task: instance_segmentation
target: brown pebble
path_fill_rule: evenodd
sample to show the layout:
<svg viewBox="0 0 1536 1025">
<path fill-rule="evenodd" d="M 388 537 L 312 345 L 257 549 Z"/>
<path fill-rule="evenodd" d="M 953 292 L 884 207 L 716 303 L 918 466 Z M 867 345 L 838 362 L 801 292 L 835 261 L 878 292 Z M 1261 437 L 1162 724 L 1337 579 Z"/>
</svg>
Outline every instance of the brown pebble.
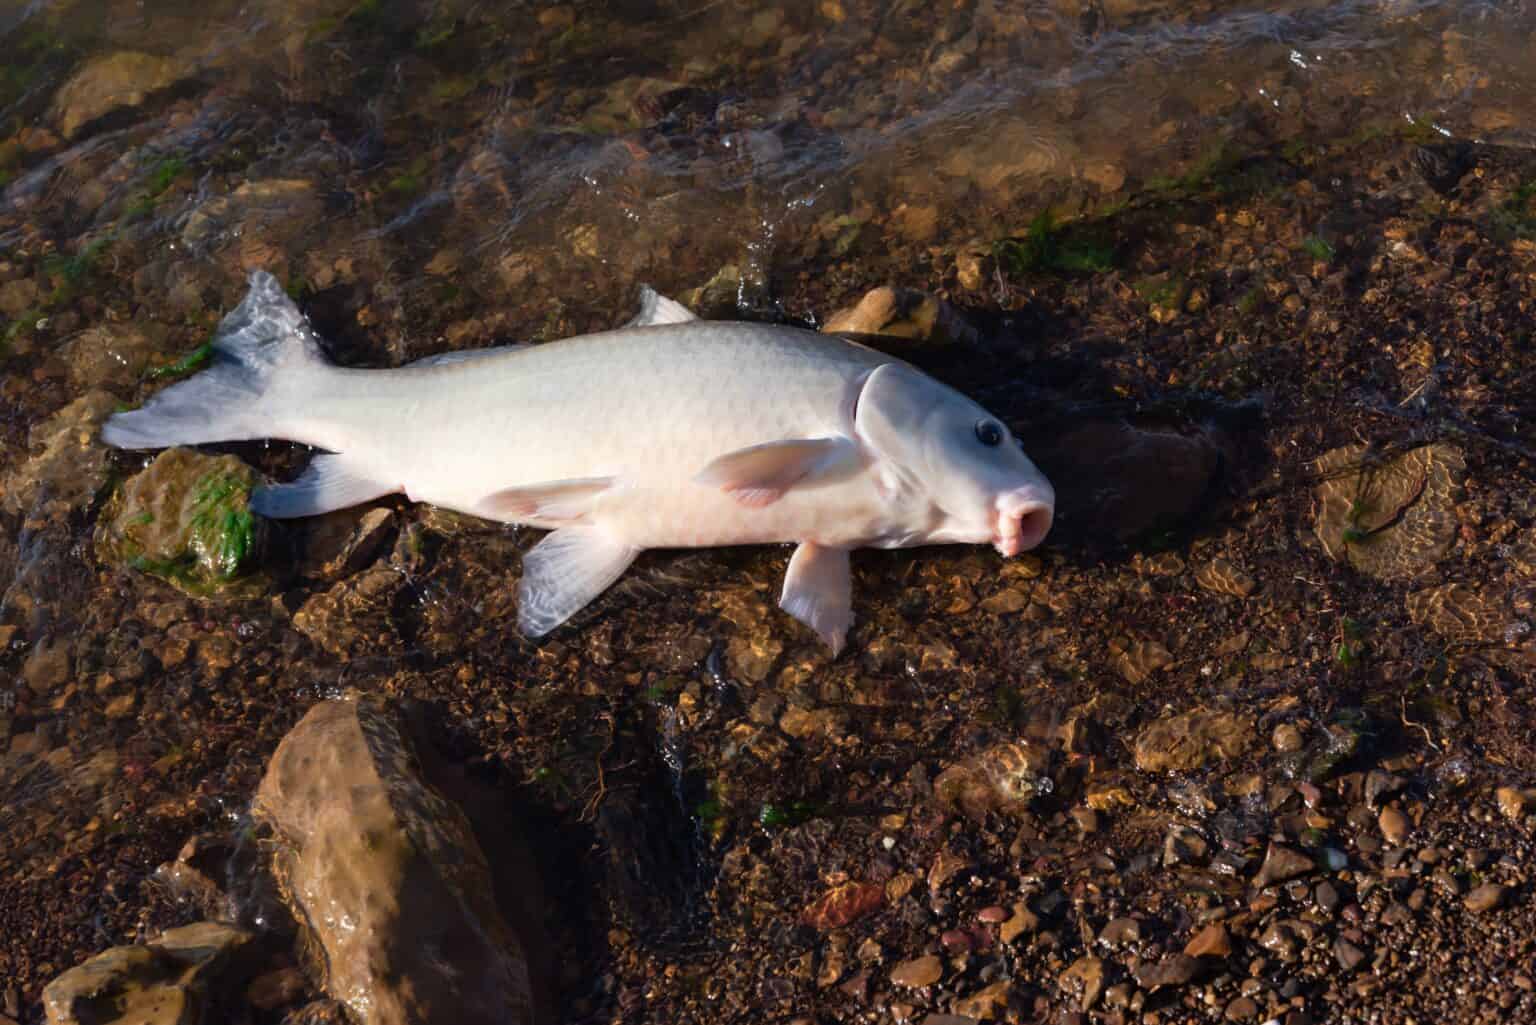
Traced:
<svg viewBox="0 0 1536 1025">
<path fill-rule="evenodd" d="M 983 909 L 979 911 L 977 917 L 979 921 L 986 923 L 1000 923 L 1006 921 L 1008 917 L 1008 913 L 1004 908 L 994 905 Z"/>
<path fill-rule="evenodd" d="M 1203 957 L 1225 958 L 1230 955 L 1232 949 L 1230 936 L 1225 926 L 1219 922 L 1205 927 L 1190 940 L 1184 949 L 1185 955 L 1196 958 Z"/>
<path fill-rule="evenodd" d="M 1503 905 L 1509 892 L 1507 887 L 1497 884 L 1485 884 L 1477 887 L 1467 894 L 1464 900 L 1464 904 L 1471 912 L 1480 913 L 1495 909 Z"/>
<path fill-rule="evenodd" d="M 896 965 L 891 971 L 890 978 L 893 985 L 914 988 L 920 988 L 929 986 L 937 982 L 942 974 L 942 962 L 937 955 L 926 955 Z"/>
<path fill-rule="evenodd" d="M 1378 825 L 1384 839 L 1390 844 L 1399 845 L 1406 839 L 1409 831 L 1409 823 L 1407 817 L 1395 808 L 1389 806 L 1383 808 L 1378 815 Z"/>
</svg>

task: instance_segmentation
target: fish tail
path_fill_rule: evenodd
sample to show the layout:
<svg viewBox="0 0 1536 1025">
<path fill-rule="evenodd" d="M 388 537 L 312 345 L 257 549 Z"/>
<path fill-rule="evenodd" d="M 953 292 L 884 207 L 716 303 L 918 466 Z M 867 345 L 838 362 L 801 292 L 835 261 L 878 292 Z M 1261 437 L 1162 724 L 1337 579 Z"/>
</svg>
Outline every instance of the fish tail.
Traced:
<svg viewBox="0 0 1536 1025">
<path fill-rule="evenodd" d="M 124 449 L 145 449 L 216 442 L 282 437 L 285 412 L 302 408 L 305 398 L 314 396 L 317 371 L 329 366 L 305 318 L 271 273 L 257 270 L 250 275 L 250 288 L 241 303 L 222 320 L 212 341 L 212 362 L 205 370 L 156 394 L 142 408 L 114 415 L 103 425 L 102 438 L 107 444 Z"/>
</svg>

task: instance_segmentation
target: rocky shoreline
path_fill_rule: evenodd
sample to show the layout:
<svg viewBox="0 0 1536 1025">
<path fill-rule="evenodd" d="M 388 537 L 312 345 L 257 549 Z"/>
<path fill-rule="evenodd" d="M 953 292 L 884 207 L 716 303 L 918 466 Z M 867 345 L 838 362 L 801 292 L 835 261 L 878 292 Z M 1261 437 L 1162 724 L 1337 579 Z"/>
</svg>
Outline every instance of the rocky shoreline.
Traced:
<svg viewBox="0 0 1536 1025">
<path fill-rule="evenodd" d="M 796 154 L 871 153 L 864 127 L 924 108 L 962 75 L 1085 38 L 1216 15 L 1151 4 L 1046 18 L 964 11 L 930 25 L 839 2 L 753 24 L 747 56 L 707 66 L 704 28 L 666 44 L 684 83 L 596 61 L 606 35 L 565 7 L 510 22 L 315 4 L 231 47 L 156 48 L 171 14 L 112 22 L 110 47 L 57 34 L 29 36 L 0 100 L 27 115 L 0 128 L 0 519 L 0 1025 L 76 1019 L 252 1022 L 469 1021 L 512 1005 L 537 1022 L 855 1023 L 1512 1022 L 1536 1016 L 1536 635 L 1536 162 L 1529 152 L 1378 118 L 1360 66 L 1332 72 L 1349 103 L 1315 104 L 1301 79 L 1266 77 L 1270 106 L 1217 86 L 1147 104 L 1146 131 L 1100 129 L 1064 144 L 1019 129 L 923 135 L 885 173 L 874 157 L 800 203 L 770 177 Z M 1005 416 L 1059 490 L 1058 528 L 1032 558 L 949 549 L 857 555 L 858 622 L 841 659 L 772 609 L 787 552 L 653 553 L 572 628 L 534 646 L 512 636 L 519 556 L 536 537 L 394 499 L 312 520 L 264 523 L 244 506 L 255 475 L 289 478 L 308 457 L 292 446 L 232 445 L 150 458 L 111 453 L 95 437 L 102 418 L 201 365 L 209 331 L 257 265 L 281 274 L 344 365 L 380 366 L 500 341 L 545 340 L 622 323 L 642 279 L 710 315 L 784 320 L 870 334 Z M 1501 81 L 1478 79 L 1467 34 L 1446 26 L 1414 51 L 1486 138 L 1521 131 Z M 1242 126 L 1210 151 L 1183 144 L 1177 127 L 1219 117 Z M 370 1017 L 355 992 L 412 980 L 397 1017 Z M 528 183 L 578 163 L 594 186 L 552 198 Z M 305 769 L 299 743 L 326 716 L 335 716 L 316 757 L 351 761 Z M 469 76 L 512 36 L 529 40 L 524 60 Z M 1063 85 L 1051 102 L 1087 117 L 1092 94 Z M 578 89 L 559 76 L 586 61 L 610 77 Z M 360 953 L 330 924 L 375 920 Z M 668 206 L 684 178 L 719 204 Z M 373 837 L 354 854 L 312 852 Z"/>
</svg>

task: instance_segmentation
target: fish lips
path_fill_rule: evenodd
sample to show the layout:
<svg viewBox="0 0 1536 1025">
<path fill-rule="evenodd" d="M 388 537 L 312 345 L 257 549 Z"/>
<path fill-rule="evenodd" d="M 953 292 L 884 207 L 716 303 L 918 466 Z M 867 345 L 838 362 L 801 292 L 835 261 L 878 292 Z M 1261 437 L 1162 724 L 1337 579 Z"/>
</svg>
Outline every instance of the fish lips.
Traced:
<svg viewBox="0 0 1536 1025">
<path fill-rule="evenodd" d="M 1055 492 L 1048 484 L 1034 483 L 1002 494 L 995 502 L 996 518 L 993 543 L 998 552 L 1005 557 L 1012 557 L 1038 546 L 1050 531 L 1054 517 Z"/>
</svg>

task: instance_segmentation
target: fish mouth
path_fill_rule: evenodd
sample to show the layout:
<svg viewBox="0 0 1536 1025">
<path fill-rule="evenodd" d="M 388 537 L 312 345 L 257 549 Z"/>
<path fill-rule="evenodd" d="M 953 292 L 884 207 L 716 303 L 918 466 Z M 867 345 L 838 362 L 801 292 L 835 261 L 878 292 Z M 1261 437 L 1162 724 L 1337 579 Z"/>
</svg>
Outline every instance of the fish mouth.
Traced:
<svg viewBox="0 0 1536 1025">
<path fill-rule="evenodd" d="M 1003 557 L 1012 557 L 1038 546 L 1050 531 L 1054 516 L 1054 491 L 1048 486 L 1033 485 L 1000 495 L 996 503 L 997 517 L 993 540 L 994 546 Z"/>
</svg>

